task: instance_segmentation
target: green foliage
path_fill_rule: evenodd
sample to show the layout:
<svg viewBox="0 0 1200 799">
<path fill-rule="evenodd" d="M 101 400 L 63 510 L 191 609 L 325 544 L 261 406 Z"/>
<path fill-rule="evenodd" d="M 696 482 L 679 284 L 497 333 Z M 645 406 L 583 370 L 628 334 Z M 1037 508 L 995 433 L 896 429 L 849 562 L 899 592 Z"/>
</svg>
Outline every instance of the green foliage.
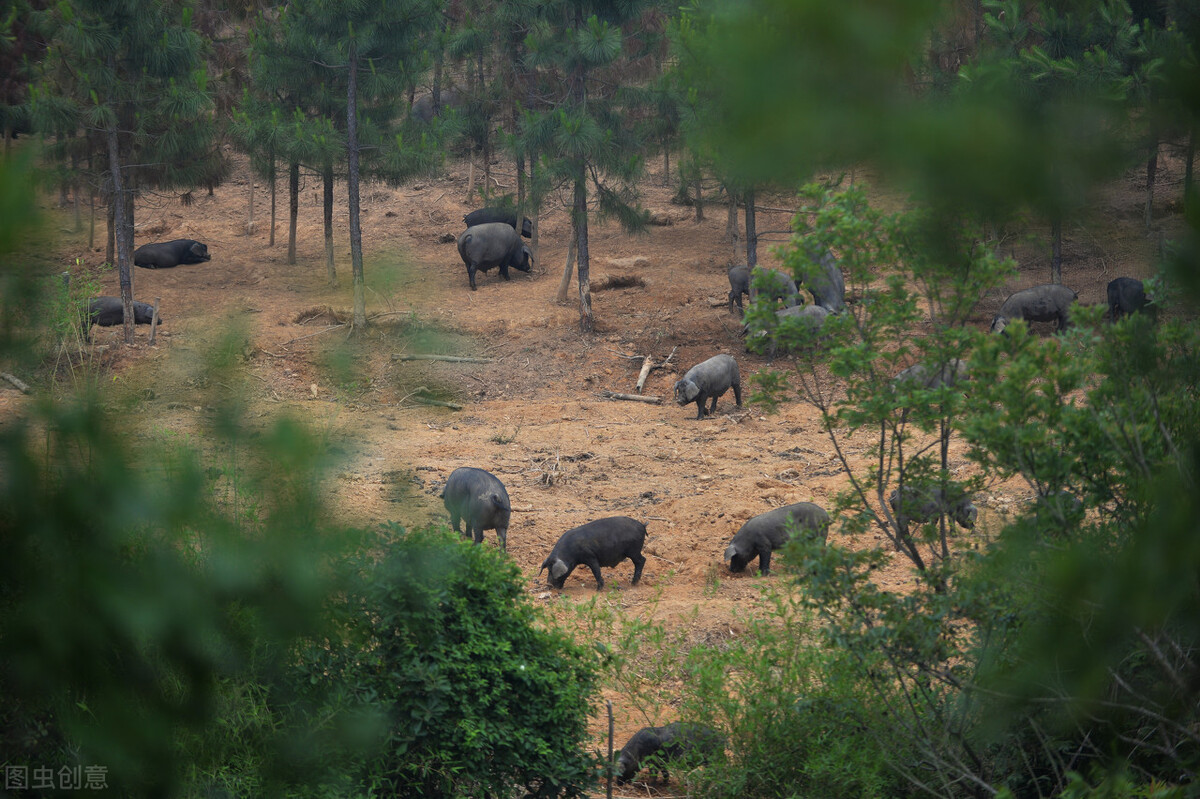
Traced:
<svg viewBox="0 0 1200 799">
<path fill-rule="evenodd" d="M 381 733 L 367 759 L 349 758 L 359 771 L 358 786 L 400 796 L 461 796 L 508 795 L 517 789 L 536 797 L 582 796 L 594 779 L 595 759 L 584 750 L 588 710 L 595 688 L 594 657 L 560 633 L 544 626 L 523 593 L 518 567 L 490 546 L 476 546 L 447 530 L 405 530 L 388 524 L 372 551 L 382 553 L 354 564 L 354 581 L 333 608 L 342 633 L 302 650 L 301 681 L 337 698 L 332 705 L 314 704 L 313 715 L 337 725 L 357 723 Z M 350 773 L 350 766 L 341 762 L 333 773 Z"/>
<path fill-rule="evenodd" d="M 253 530 L 211 502 L 199 461 L 191 453 L 167 453 L 137 444 L 92 404 L 43 407 L 29 418 L 7 423 L 0 444 L 0 529 L 3 593 L 0 603 L 0 633 L 4 653 L 3 694 L 21 699 L 4 708 L 5 750 L 12 760 L 40 766 L 100 765 L 108 768 L 109 784 L 134 794 L 174 789 L 198 760 L 175 747 L 179 736 L 205 736 L 222 686 L 234 681 L 249 691 L 248 674 L 282 667 L 288 641 L 301 632 L 311 632 L 324 588 L 318 563 L 330 537 L 316 538 L 312 501 L 305 501 L 315 451 L 298 428 L 281 423 L 263 444 L 272 475 L 258 481 L 263 509 Z M 254 752 L 269 759 L 274 751 L 265 745 Z"/>
<path fill-rule="evenodd" d="M 1198 561 L 1194 481 L 1200 425 L 1195 396 L 1200 338 L 1191 322 L 1170 318 L 1156 324 L 1146 315 L 1135 315 L 1113 325 L 1100 325 L 1096 311 L 1063 341 L 1036 342 L 1023 330 L 982 350 L 987 387 L 967 429 L 974 459 L 994 471 L 1022 476 L 1040 495 L 1064 486 L 1080 499 L 1088 514 L 1064 524 L 1062 518 L 1036 512 L 1008 528 L 995 547 L 989 580 L 1038 588 L 1019 603 L 1024 627 L 1003 660 L 992 663 L 982 679 L 985 688 L 1003 697 L 990 717 L 995 727 L 1009 730 L 1024 724 L 1044 730 L 1074 749 L 1077 758 L 1120 780 L 1128 776 L 1141 787 L 1147 778 L 1190 772 L 1200 760 L 1200 748 L 1188 732 L 1196 722 L 1194 695 L 1188 685 L 1200 668 L 1195 659 L 1200 598 L 1193 578 Z M 1045 770 L 1059 785 L 1068 778 L 1050 763 Z"/>
<path fill-rule="evenodd" d="M 901 786 L 886 765 L 892 758 L 905 756 L 903 739 L 878 737 L 887 723 L 885 712 L 859 703 L 852 670 L 843 662 L 858 655 L 850 650 L 820 648 L 812 633 L 816 618 L 794 593 L 765 589 L 766 615 L 746 619 L 746 633 L 718 648 L 697 647 L 686 654 L 683 665 L 685 693 L 681 717 L 702 722 L 728 732 L 731 760 L 712 764 L 690 777 L 699 783 L 697 794 L 709 797 L 823 796 L 841 799 L 904 795 Z"/>
<path fill-rule="evenodd" d="M 750 331 L 765 331 L 766 346 L 797 351 L 794 375 L 763 369 L 752 378 L 758 389 L 752 400 L 772 407 L 794 393 L 820 410 L 824 428 L 849 476 L 850 486 L 837 503 L 847 533 L 881 532 L 921 570 L 949 555 L 945 522 L 917 531 L 900 524 L 886 501 L 893 489 L 939 487 L 951 497 L 963 493 L 948 469 L 949 420 L 957 418 L 964 406 L 963 387 L 918 379 L 896 379 L 904 368 L 917 367 L 934 376 L 965 359 L 972 338 L 966 324 L 979 300 L 1009 274 L 1011 265 L 996 258 L 969 235 L 972 229 L 965 221 L 958 223 L 959 235 L 947 236 L 936 216 L 916 212 L 884 214 L 869 205 L 864 187 L 811 184 L 803 189 L 792 240 L 779 254 L 798 281 L 819 268 L 818 259 L 832 252 L 844 276 L 848 293 L 859 298 L 842 313 L 829 317 L 818 331 L 802 325 L 775 324 L 774 312 L 759 299 L 745 313 Z M 850 464 L 844 443 L 854 435 L 872 435 L 866 451 L 871 465 L 859 473 Z M 942 580 L 931 571 L 925 577 Z"/>
</svg>

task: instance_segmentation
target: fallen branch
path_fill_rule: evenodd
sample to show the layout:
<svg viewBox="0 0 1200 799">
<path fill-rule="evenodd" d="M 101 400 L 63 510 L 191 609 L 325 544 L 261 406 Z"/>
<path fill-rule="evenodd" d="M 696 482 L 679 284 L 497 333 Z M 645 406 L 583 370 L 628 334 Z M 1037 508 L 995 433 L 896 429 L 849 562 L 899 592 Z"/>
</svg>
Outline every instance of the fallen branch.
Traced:
<svg viewBox="0 0 1200 799">
<path fill-rule="evenodd" d="M 603 390 L 597 394 L 603 398 L 618 400 L 635 401 L 653 404 L 661 404 L 661 398 L 656 396 L 646 396 L 613 392 L 607 390 Z"/>
<path fill-rule="evenodd" d="M 645 356 L 641 370 L 636 385 L 636 390 L 640 395 L 643 390 L 645 381 L 650 371 L 654 369 L 660 369 L 666 366 L 673 357 L 677 350 L 675 346 L 669 355 L 660 363 L 655 364 L 651 356 Z"/>
<path fill-rule="evenodd" d="M 417 402 L 426 405 L 445 407 L 455 410 L 462 410 L 463 406 L 459 404 L 437 400 L 423 395 L 428 392 L 428 388 L 424 386 L 419 386 L 399 401 L 402 403 L 410 398 Z"/>
<path fill-rule="evenodd" d="M 316 332 L 288 340 L 279 345 L 280 347 L 284 347 L 292 343 L 328 332 L 337 329 L 347 326 L 347 323 L 340 323 L 325 328 Z"/>
<path fill-rule="evenodd" d="M 0 377 L 9 382 L 24 394 L 31 394 L 32 392 L 31 388 L 25 383 L 10 373 L 4 372 L 0 372 Z"/>
<path fill-rule="evenodd" d="M 152 317 L 148 340 L 149 346 L 154 346 L 156 342 L 156 338 L 157 328 L 160 320 L 158 312 L 161 298 L 155 297 L 152 309 Z"/>
<path fill-rule="evenodd" d="M 644 385 L 649 373 L 654 365 L 652 357 L 648 355 L 644 358 L 635 388 L 638 394 L 642 393 Z"/>
<path fill-rule="evenodd" d="M 392 360 L 408 361 L 419 360 L 442 361 L 456 363 L 493 363 L 495 359 L 470 356 L 456 356 L 432 354 L 403 354 L 393 353 L 391 356 Z"/>
<path fill-rule="evenodd" d="M 449 408 L 455 410 L 462 410 L 463 406 L 459 404 L 437 400 L 431 398 L 420 396 L 416 396 L 411 398 L 420 404 L 443 407 Z"/>
</svg>

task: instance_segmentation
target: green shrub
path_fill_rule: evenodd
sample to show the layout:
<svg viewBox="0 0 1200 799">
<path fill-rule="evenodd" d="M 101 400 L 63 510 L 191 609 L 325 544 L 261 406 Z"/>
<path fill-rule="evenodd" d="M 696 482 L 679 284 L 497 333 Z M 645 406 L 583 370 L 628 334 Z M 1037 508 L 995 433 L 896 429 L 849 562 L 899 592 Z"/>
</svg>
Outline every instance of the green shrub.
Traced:
<svg viewBox="0 0 1200 799">
<path fill-rule="evenodd" d="M 519 790 L 534 797 L 580 796 L 595 779 L 596 757 L 586 751 L 587 719 L 595 688 L 595 658 L 561 633 L 543 626 L 522 591 L 519 569 L 501 552 L 486 546 L 475 546 L 446 529 L 405 530 L 390 524 L 373 550 L 384 554 L 359 559 L 352 585 L 333 610 L 343 629 L 335 641 L 317 641 L 304 652 L 300 678 L 317 692 L 309 697 L 316 718 L 330 718 L 329 730 L 356 729 L 375 744 L 365 756 L 343 748 L 346 761 L 332 772 L 350 773 L 352 762 L 359 775 L 357 788 L 397 796 L 508 796 Z"/>
<path fill-rule="evenodd" d="M 713 764 L 693 776 L 701 796 L 716 797 L 821 797 L 825 799 L 863 799 L 906 794 L 901 783 L 887 763 L 904 747 L 904 741 L 889 741 L 878 734 L 886 728 L 886 719 L 861 700 L 866 694 L 856 682 L 857 665 L 852 654 L 820 649 L 814 635 L 815 615 L 796 596 L 767 589 L 768 615 L 748 620 L 747 633 L 720 649 L 696 648 L 687 657 L 689 695 L 685 699 L 682 717 L 701 721 L 728 732 L 731 757 L 725 764 Z"/>
</svg>

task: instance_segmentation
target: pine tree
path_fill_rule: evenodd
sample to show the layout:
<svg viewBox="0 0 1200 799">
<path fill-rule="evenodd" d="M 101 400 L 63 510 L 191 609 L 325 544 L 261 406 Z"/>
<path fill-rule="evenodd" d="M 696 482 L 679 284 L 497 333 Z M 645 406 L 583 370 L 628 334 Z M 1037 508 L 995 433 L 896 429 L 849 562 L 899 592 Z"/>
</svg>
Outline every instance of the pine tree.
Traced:
<svg viewBox="0 0 1200 799">
<path fill-rule="evenodd" d="M 544 5 L 539 23 L 529 37 L 529 65 L 557 74 L 566 85 L 566 97 L 555 109 L 531 117 L 524 130 L 525 145 L 541 153 L 543 163 L 553 179 L 571 188 L 572 243 L 577 263 L 581 329 L 591 331 L 594 321 L 590 295 L 589 202 L 594 195 L 602 214 L 613 216 L 629 229 L 637 229 L 646 223 L 644 214 L 636 208 L 632 180 L 642 169 L 641 147 L 628 117 L 623 114 L 622 99 L 614 87 L 620 83 L 619 71 L 627 42 L 623 27 L 636 23 L 651 4 L 646 2 L 557 2 Z"/>
<path fill-rule="evenodd" d="M 386 106 L 394 111 L 394 98 L 400 96 L 419 57 L 424 36 L 437 23 L 435 0 L 387 0 L 377 3 L 359 3 L 346 0 L 299 0 L 288 7 L 281 20 L 292 42 L 304 44 L 301 51 L 311 52 L 311 62 L 329 76 L 323 85 L 339 85 L 344 89 L 345 135 L 353 290 L 353 327 L 357 332 L 366 329 L 365 297 L 360 204 L 362 133 L 377 144 L 379 127 L 372 115 L 382 97 L 387 99 Z M 415 162 L 400 152 L 380 156 L 380 163 L 393 179 Z M 403 137 L 390 141 L 399 151 L 405 148 Z"/>
<path fill-rule="evenodd" d="M 48 52 L 34 104 L 67 116 L 85 133 L 86 140 L 103 145 L 96 159 L 103 162 L 110 181 L 118 273 L 125 312 L 124 341 L 132 344 L 134 331 L 132 263 L 135 195 L 144 188 L 190 187 L 213 180 L 214 168 L 209 93 L 202 58 L 202 39 L 192 30 L 190 5 L 183 2 L 153 2 L 149 0 L 65 0 L 48 11 L 44 22 L 51 34 Z"/>
</svg>

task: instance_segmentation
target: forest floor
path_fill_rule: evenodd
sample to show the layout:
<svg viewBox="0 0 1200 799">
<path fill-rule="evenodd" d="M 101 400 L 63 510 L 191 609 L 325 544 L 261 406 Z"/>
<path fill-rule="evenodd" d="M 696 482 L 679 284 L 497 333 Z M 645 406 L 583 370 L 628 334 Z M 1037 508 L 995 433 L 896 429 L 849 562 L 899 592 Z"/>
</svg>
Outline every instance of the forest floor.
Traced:
<svg viewBox="0 0 1200 799">
<path fill-rule="evenodd" d="M 281 193 L 275 245 L 268 247 L 269 195 L 261 180 L 254 191 L 256 230 L 247 235 L 248 171 L 240 160 L 230 181 L 185 207 L 173 196 L 146 197 L 139 202 L 137 243 L 192 237 L 208 244 L 212 262 L 166 270 L 135 269 L 134 295 L 145 302 L 159 296 L 165 322 L 155 347 L 147 346 L 147 327 L 139 327 L 135 348 L 118 347 L 119 329 L 96 329 L 95 346 L 111 392 L 136 409 L 149 443 L 172 438 L 207 445 L 211 411 L 229 385 L 215 383 L 206 370 L 217 343 L 235 355 L 240 392 L 251 424 L 264 427 L 282 413 L 299 417 L 324 436 L 339 462 L 322 489 L 342 522 L 365 526 L 389 520 L 414 526 L 448 518 L 437 496 L 450 471 L 464 464 L 486 468 L 504 480 L 514 507 L 507 550 L 523 572 L 530 598 L 570 624 L 569 606 L 587 602 L 597 593 L 589 570 L 577 569 L 561 592 L 549 589 L 537 570 L 557 538 L 568 528 L 605 515 L 631 515 L 648 524 L 647 563 L 641 584 L 631 587 L 632 563 L 606 570 L 602 601 L 624 614 L 649 614 L 689 643 L 716 643 L 740 634 L 764 583 L 782 578 L 729 574 L 721 560 L 726 543 L 747 518 L 790 502 L 811 501 L 828 508 L 848 483 L 813 407 L 797 400 L 771 416 L 751 405 L 735 409 L 731 392 L 720 399 L 716 416 L 702 420 L 672 401 L 672 385 L 687 368 L 719 352 L 737 357 L 748 397 L 750 376 L 769 362 L 745 351 L 739 320 L 724 307 L 733 248 L 725 238 L 726 207 L 712 204 L 698 223 L 691 207 L 677 206 L 655 169 L 642 182 L 643 204 L 665 222 L 642 235 L 627 235 L 614 223 L 592 222 L 590 239 L 595 331 L 581 334 L 575 285 L 566 304 L 555 303 L 571 225 L 560 204 L 540 217 L 540 249 L 534 270 L 505 282 L 493 271 L 480 275 L 473 293 L 453 242 L 464 214 L 480 204 L 467 199 L 467 165 L 452 164 L 444 176 L 397 188 L 367 184 L 362 194 L 369 328 L 361 339 L 349 341 L 350 286 L 347 219 L 340 206 L 335 221 L 340 289 L 326 286 L 318 179 L 306 176 L 301 192 L 296 266 L 287 264 L 286 195 Z M 1087 303 L 1104 302 L 1106 282 L 1118 276 L 1146 277 L 1161 239 L 1177 222 L 1183 168 L 1169 157 L 1159 169 L 1157 195 L 1162 212 L 1149 236 L 1143 224 L 1144 176 L 1133 171 L 1095 202 L 1096 214 L 1067 228 L 1062 279 Z M 1010 291 L 1049 281 L 1049 236 L 1036 229 L 1003 245 L 1021 264 L 1018 279 L 985 300 L 972 323 L 983 328 Z M 40 269 L 50 273 L 103 260 L 103 217 L 92 248 L 54 197 L 45 197 L 45 210 L 62 233 Z M 998 530 L 1006 513 L 1032 496 L 1016 481 L 991 487 L 976 501 L 982 514 L 975 533 L 955 539 L 960 546 L 972 546 Z M 641 726 L 673 720 L 669 688 L 657 707 L 635 707 L 613 688 L 618 745 Z M 786 240 L 794 197 L 760 197 L 759 227 L 774 243 Z M 675 352 L 667 368 L 651 371 L 643 393 L 663 398 L 662 404 L 607 400 L 600 391 L 634 392 L 642 354 L 660 361 Z M 897 556 L 875 576 L 883 587 L 902 589 L 914 580 L 906 560 Z M 393 356 L 415 353 L 485 356 L 494 362 L 475 364 L 398 360 Z M 0 420 L 26 400 L 0 386 Z M 515 191 L 510 164 L 496 163 L 497 191 Z M 421 386 L 462 410 L 420 404 L 415 393 Z M 974 468 L 955 443 L 950 466 L 963 478 Z M 851 547 L 877 546 L 881 540 L 849 540 L 835 530 L 829 540 Z M 103 277 L 103 294 L 118 294 L 116 274 Z M 763 244 L 759 261 L 778 265 L 772 246 Z M 858 458 L 869 442 L 850 439 L 850 454 Z M 611 277 L 629 285 L 604 291 L 598 287 Z"/>
</svg>

